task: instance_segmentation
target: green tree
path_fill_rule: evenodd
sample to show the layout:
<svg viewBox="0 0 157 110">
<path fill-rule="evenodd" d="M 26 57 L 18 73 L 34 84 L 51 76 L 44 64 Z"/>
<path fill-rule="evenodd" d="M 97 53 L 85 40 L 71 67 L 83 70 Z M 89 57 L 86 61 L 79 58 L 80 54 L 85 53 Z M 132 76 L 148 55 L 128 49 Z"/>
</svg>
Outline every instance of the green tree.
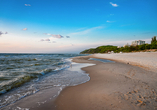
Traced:
<svg viewBox="0 0 157 110">
<path fill-rule="evenodd" d="M 151 49 L 151 44 L 146 44 L 145 47 L 145 49 Z"/>
<path fill-rule="evenodd" d="M 139 46 L 137 44 L 135 47 L 136 52 L 137 51 L 139 50 Z"/>
<path fill-rule="evenodd" d="M 157 36 L 154 36 L 151 41 L 151 45 L 152 44 L 155 42 L 157 42 L 156 37 Z"/>
<path fill-rule="evenodd" d="M 135 51 L 136 50 L 135 46 L 130 46 L 130 51 Z"/>
<path fill-rule="evenodd" d="M 130 47 L 129 46 L 125 46 L 123 51 L 126 52 L 131 52 Z"/>
<path fill-rule="evenodd" d="M 151 49 L 157 49 L 157 40 L 156 42 L 154 41 L 151 45 Z"/>
<path fill-rule="evenodd" d="M 145 50 L 145 44 L 141 45 L 139 45 L 139 49 L 141 50 Z"/>
<path fill-rule="evenodd" d="M 156 36 L 154 36 L 151 41 L 151 49 L 157 49 L 157 43 Z"/>
</svg>

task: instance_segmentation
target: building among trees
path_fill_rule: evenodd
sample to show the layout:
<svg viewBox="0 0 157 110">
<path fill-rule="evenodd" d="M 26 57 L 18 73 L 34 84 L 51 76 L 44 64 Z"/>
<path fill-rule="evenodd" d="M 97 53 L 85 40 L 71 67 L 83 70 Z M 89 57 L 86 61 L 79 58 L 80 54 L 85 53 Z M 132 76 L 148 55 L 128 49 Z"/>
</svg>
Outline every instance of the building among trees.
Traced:
<svg viewBox="0 0 157 110">
<path fill-rule="evenodd" d="M 132 44 L 134 46 L 138 45 L 142 45 L 145 44 L 145 41 L 139 40 L 135 41 L 133 41 Z"/>
</svg>

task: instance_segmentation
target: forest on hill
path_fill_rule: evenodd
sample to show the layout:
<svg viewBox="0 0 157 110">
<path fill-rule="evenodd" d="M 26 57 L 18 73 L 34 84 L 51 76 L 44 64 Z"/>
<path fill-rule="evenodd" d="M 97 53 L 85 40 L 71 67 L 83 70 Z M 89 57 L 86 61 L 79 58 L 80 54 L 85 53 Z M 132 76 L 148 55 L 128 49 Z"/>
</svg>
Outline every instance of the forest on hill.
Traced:
<svg viewBox="0 0 157 110">
<path fill-rule="evenodd" d="M 114 53 L 125 52 L 134 52 L 138 51 L 136 52 L 141 51 L 152 49 L 157 49 L 157 43 L 156 36 L 154 36 L 151 41 L 151 44 L 147 44 L 132 46 L 134 45 L 122 47 L 118 48 L 118 46 L 108 45 L 104 46 L 106 45 L 102 46 L 100 46 L 96 48 L 93 48 L 85 50 L 79 53 L 82 54 L 86 54 L 101 53 L 108 53 L 113 51 Z"/>
</svg>

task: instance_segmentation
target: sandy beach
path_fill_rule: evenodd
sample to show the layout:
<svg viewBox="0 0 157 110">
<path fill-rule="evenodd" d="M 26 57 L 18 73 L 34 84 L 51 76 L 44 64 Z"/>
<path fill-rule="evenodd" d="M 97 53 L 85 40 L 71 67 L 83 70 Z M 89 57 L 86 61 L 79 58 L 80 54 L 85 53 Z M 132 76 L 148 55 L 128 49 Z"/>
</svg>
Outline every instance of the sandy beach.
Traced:
<svg viewBox="0 0 157 110">
<path fill-rule="evenodd" d="M 111 63 L 103 63 L 103 62 L 87 60 L 89 57 L 77 57 L 73 59 L 74 62 L 81 63 L 90 63 L 95 64 L 97 65 L 81 68 L 87 73 L 88 73 L 91 79 L 87 82 L 83 84 L 77 86 L 69 87 L 65 88 L 57 98 L 55 102 L 56 108 L 58 110 L 152 110 L 157 109 L 157 77 L 156 66 L 157 54 L 156 52 L 154 53 L 136 53 L 114 54 L 97 54 L 90 56 L 91 57 L 108 59 L 116 61 L 117 62 Z"/>
<path fill-rule="evenodd" d="M 156 73 L 157 68 L 156 64 L 157 60 L 157 52 L 148 53 L 144 52 L 139 53 L 134 53 L 112 54 L 95 54 L 88 56 L 81 56 L 73 58 L 72 61 L 74 62 L 70 68 L 68 68 L 68 71 L 79 71 L 81 72 L 80 68 L 87 74 L 89 74 L 90 80 L 84 83 L 74 86 L 70 86 L 66 87 L 60 92 L 59 96 L 54 95 L 57 89 L 50 88 L 40 91 L 33 95 L 31 95 L 5 107 L 1 110 L 9 110 L 7 109 L 13 110 L 17 109 L 18 110 L 22 109 L 25 110 L 80 110 L 153 110 L 157 109 L 157 71 Z M 90 60 L 90 58 L 108 59 L 114 62 L 105 62 Z"/>
<path fill-rule="evenodd" d="M 145 68 L 146 69 L 152 71 L 157 71 L 157 52 L 138 52 L 136 53 L 126 53 L 116 54 L 118 53 L 112 54 L 96 54 L 92 55 L 92 57 L 101 58 L 109 59 L 112 60 L 125 63 L 128 64 L 129 64 Z"/>
</svg>

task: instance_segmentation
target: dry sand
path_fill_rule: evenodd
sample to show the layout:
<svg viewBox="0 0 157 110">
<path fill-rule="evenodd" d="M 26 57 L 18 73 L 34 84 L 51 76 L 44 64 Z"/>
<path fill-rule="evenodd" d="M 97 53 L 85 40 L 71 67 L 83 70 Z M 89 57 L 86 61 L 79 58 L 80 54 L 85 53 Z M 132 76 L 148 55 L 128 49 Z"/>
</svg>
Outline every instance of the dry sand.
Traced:
<svg viewBox="0 0 157 110">
<path fill-rule="evenodd" d="M 157 109 L 157 72 L 155 72 L 157 66 L 153 66 L 157 64 L 157 53 L 130 53 L 128 54 L 112 54 L 104 55 L 106 54 L 101 55 L 101 54 L 92 55 L 92 57 L 95 57 L 115 60 L 121 62 L 110 63 L 106 63 L 95 61 L 86 60 L 89 58 L 87 57 L 77 57 L 73 59 L 74 62 L 83 63 L 93 63 L 97 65 L 86 67 L 81 69 L 85 71 L 90 74 L 89 75 L 91 79 L 87 82 L 78 86 L 70 87 L 65 88 L 57 98 L 55 102 L 56 108 L 58 110 L 152 110 Z M 138 65 L 139 66 L 132 66 L 134 65 Z M 122 62 L 124 63 L 119 63 Z M 140 68 L 143 67 L 145 68 Z"/>
<path fill-rule="evenodd" d="M 91 55 L 94 57 L 109 59 L 125 63 L 137 66 L 144 67 L 146 69 L 153 71 L 157 71 L 157 52 L 139 52 L 135 53 L 127 53 L 115 54 L 117 53 L 113 54 L 97 54 Z"/>
</svg>

